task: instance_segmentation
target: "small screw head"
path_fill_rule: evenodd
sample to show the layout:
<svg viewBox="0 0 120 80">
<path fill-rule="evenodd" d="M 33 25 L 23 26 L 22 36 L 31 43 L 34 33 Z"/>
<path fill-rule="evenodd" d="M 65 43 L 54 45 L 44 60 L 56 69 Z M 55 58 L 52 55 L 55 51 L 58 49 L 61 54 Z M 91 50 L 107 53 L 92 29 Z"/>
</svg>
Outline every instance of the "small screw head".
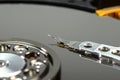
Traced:
<svg viewBox="0 0 120 80">
<path fill-rule="evenodd" d="M 16 52 L 21 54 L 22 53 L 23 53 L 27 51 L 27 48 L 25 46 L 21 45 L 16 45 L 13 50 L 16 51 Z"/>
<path fill-rule="evenodd" d="M 107 52 L 110 50 L 108 47 L 102 46 L 104 47 L 99 48 L 100 51 Z"/>
<path fill-rule="evenodd" d="M 113 49 L 112 54 L 119 55 L 120 55 L 120 50 L 114 50 Z"/>
<path fill-rule="evenodd" d="M 25 55 L 26 58 L 31 59 L 31 58 L 36 59 L 36 58 L 41 56 L 40 55 L 38 52 L 30 51 L 32 52 L 26 52 Z"/>
<path fill-rule="evenodd" d="M 43 63 L 38 61 L 38 62 L 35 63 L 35 67 L 37 68 L 41 68 L 41 65 L 43 65 Z"/>
<path fill-rule="evenodd" d="M 4 67 L 9 65 L 9 61 L 0 60 L 0 67 Z"/>
<path fill-rule="evenodd" d="M 5 61 L 1 60 L 0 61 L 0 67 L 4 67 L 5 65 Z"/>
<path fill-rule="evenodd" d="M 92 47 L 92 43 L 85 43 L 84 46 L 86 48 L 91 48 Z"/>
</svg>

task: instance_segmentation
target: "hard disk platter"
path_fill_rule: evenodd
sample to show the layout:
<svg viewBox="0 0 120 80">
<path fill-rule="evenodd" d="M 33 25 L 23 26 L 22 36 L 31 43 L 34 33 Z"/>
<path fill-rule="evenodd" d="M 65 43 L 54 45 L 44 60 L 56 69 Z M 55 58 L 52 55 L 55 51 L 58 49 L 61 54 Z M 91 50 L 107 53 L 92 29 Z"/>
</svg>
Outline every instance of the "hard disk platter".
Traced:
<svg viewBox="0 0 120 80">
<path fill-rule="evenodd" d="M 37 27 L 35 30 L 31 31 L 33 35 L 32 37 L 27 32 L 31 28 L 26 27 L 26 32 L 28 37 L 33 38 L 29 40 L 25 39 L 19 39 L 19 37 L 15 39 L 12 39 L 0 40 L 0 80 L 61 80 L 61 61 L 58 56 L 53 50 L 41 43 L 40 42 L 32 41 L 30 40 L 34 39 L 36 35 L 39 35 L 41 31 L 46 32 L 42 28 L 38 28 L 42 30 L 38 31 L 37 33 Z M 106 66 L 111 67 L 117 70 L 118 72 L 120 69 L 120 51 L 119 47 L 116 47 L 108 45 L 96 43 L 95 42 L 91 40 L 92 41 L 71 41 L 63 39 L 57 36 L 55 36 L 47 35 L 57 41 L 57 44 L 54 44 L 60 47 L 65 48 L 74 53 L 77 53 L 77 57 L 83 58 L 89 60 L 87 61 L 91 61 L 91 60 L 95 62 Z M 0 5 L 7 4 L 26 4 L 43 5 L 43 4 L 48 6 L 50 5 L 54 5 L 54 7 L 59 6 L 63 6 L 60 8 L 66 7 L 73 8 L 79 10 L 86 11 L 91 14 L 95 13 L 99 16 L 102 17 L 109 16 L 114 18 L 118 20 L 120 19 L 120 10 L 119 6 L 120 4 L 119 0 L 110 0 L 112 1 L 106 0 L 58 0 L 0 0 Z M 67 68 L 63 69 L 64 70 L 70 71 L 71 74 L 73 70 L 73 74 L 73 75 L 68 77 L 71 77 L 67 80 L 73 79 L 71 78 L 73 77 L 81 75 L 79 74 L 74 75 L 74 71 L 75 71 L 78 71 L 84 76 L 82 77 L 90 76 L 85 74 L 89 74 L 90 69 L 81 71 L 81 73 L 78 69 L 69 70 L 70 67 L 72 69 L 71 66 L 76 66 L 79 64 L 72 63 L 73 59 L 73 55 L 67 63 L 70 62 L 69 64 L 64 64 L 67 65 Z M 21 36 L 25 36 L 24 31 L 20 30 L 20 34 L 24 34 Z M 82 35 L 86 33 L 88 28 L 82 33 Z M 55 29 L 59 31 L 61 31 L 55 28 L 53 28 L 51 32 L 55 31 L 53 30 Z M 49 30 L 47 31 L 46 27 L 45 29 L 47 33 L 48 35 Z M 90 29 L 92 32 L 96 31 L 90 28 Z M 71 30 L 75 33 L 75 32 L 78 33 L 78 31 L 75 31 Z M 13 33 L 14 33 L 15 29 L 12 29 Z M 49 15 L 49 12 L 44 13 Z M 42 37 L 38 36 L 37 37 L 37 39 Z M 82 74 L 87 71 L 88 73 Z M 60 14 L 56 15 L 60 17 Z M 37 18 L 32 17 L 36 20 Z M 63 76 L 67 74 L 62 74 Z M 39 13 L 42 14 L 42 11 Z M 21 18 L 17 18 L 15 19 L 19 19 Z M 41 23 L 42 25 L 42 21 L 41 19 Z M 25 30 L 23 26 L 22 28 Z M 68 27 L 65 29 L 69 29 Z M 1 32 L 2 34 L 2 30 L 1 28 Z M 45 20 L 46 22 L 50 23 Z M 68 20 L 64 21 L 67 22 Z M 70 20 L 73 22 L 75 21 Z M 7 31 L 10 33 L 12 32 Z M 82 66 L 80 63 L 79 65 Z M 74 16 L 78 14 L 73 15 Z M 30 23 L 31 22 L 27 23 L 30 24 Z M 67 31 L 64 32 L 67 33 Z M 62 56 L 63 57 L 67 55 Z M 68 16 L 70 15 L 65 15 Z M 61 25 L 56 25 L 59 26 Z M 62 34 L 62 29 L 61 32 Z M 19 35 L 18 33 L 17 36 Z M 99 77 L 101 76 L 96 76 Z M 81 31 L 82 32 L 82 28 Z"/>
</svg>

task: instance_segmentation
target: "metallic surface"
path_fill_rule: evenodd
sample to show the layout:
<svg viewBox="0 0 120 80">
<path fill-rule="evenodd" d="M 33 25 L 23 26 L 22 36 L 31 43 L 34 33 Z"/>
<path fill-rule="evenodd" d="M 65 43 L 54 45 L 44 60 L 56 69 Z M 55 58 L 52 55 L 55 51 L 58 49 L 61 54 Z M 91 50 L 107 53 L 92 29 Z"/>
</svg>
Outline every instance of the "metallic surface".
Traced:
<svg viewBox="0 0 120 80">
<path fill-rule="evenodd" d="M 0 67 L 0 78 L 9 77 L 16 75 L 18 75 L 24 67 L 25 65 L 25 61 L 23 59 L 16 55 L 9 53 L 0 53 L 0 61 L 1 59 L 3 64 L 4 62 L 4 65 Z"/>
<path fill-rule="evenodd" d="M 4 40 L 0 41 L 1 47 L 4 43 L 5 46 L 9 45 L 9 49 L 5 51 L 2 50 L 2 49 L 6 48 L 5 47 L 1 49 L 0 58 L 0 79 L 5 80 L 18 80 L 16 79 L 25 80 L 53 80 L 57 80 L 61 79 L 57 76 L 60 76 L 60 62 L 58 58 L 54 52 L 55 51 L 53 51 L 47 47 L 46 48 L 43 44 L 34 42 L 32 41 L 16 39 L 12 40 Z"/>
<path fill-rule="evenodd" d="M 55 7 L 44 5 L 38 5 L 18 4 L 1 4 L 0 7 L 0 39 L 19 38 L 26 39 L 43 43 L 45 44 L 54 50 L 60 58 L 60 59 L 62 63 L 62 72 L 61 70 L 62 75 L 61 80 L 119 80 L 120 78 L 120 71 L 103 65 L 98 64 L 94 62 L 84 59 L 80 57 L 76 54 L 65 49 L 62 49 L 56 46 L 52 46 L 55 42 L 47 36 L 48 33 L 53 35 L 55 34 L 60 36 L 64 38 L 65 39 L 76 41 L 86 41 L 86 40 L 99 43 L 106 44 L 114 46 L 120 46 L 120 21 L 108 17 L 102 18 L 102 19 L 97 16 L 94 14 L 92 14 L 85 12 L 77 10 L 60 7 Z"/>
<path fill-rule="evenodd" d="M 96 43 L 95 42 L 87 41 L 82 42 L 76 41 L 71 41 L 65 40 L 59 37 L 48 35 L 50 37 L 56 40 L 57 42 L 57 44 L 60 48 L 62 44 L 62 48 L 65 48 L 69 50 L 79 54 L 79 56 L 88 58 L 96 62 L 101 64 L 105 64 L 113 68 L 115 68 L 119 70 L 120 70 L 120 47 L 116 47 L 108 45 Z"/>
</svg>

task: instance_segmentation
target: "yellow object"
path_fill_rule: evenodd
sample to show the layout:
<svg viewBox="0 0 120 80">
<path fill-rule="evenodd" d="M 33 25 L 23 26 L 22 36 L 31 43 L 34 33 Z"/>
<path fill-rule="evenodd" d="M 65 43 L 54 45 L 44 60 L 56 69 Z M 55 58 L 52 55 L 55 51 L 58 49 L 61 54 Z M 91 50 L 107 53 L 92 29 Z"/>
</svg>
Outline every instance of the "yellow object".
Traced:
<svg viewBox="0 0 120 80">
<path fill-rule="evenodd" d="M 120 19 L 120 7 L 116 7 L 107 9 L 98 10 L 97 9 L 96 14 L 101 17 L 109 16 L 117 19 Z"/>
</svg>

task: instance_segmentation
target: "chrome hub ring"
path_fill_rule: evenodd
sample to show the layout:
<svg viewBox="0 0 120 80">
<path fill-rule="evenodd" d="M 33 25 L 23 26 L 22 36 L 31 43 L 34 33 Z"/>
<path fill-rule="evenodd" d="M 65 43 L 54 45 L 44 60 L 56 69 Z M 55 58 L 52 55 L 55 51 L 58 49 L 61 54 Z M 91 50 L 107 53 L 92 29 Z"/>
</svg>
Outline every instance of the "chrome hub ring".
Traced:
<svg viewBox="0 0 120 80">
<path fill-rule="evenodd" d="M 35 42 L 27 40 L 20 40 L 20 39 L 14 40 L 0 41 L 0 80 L 60 80 L 60 62 L 58 58 L 54 52 L 49 48 L 40 43 Z"/>
</svg>

